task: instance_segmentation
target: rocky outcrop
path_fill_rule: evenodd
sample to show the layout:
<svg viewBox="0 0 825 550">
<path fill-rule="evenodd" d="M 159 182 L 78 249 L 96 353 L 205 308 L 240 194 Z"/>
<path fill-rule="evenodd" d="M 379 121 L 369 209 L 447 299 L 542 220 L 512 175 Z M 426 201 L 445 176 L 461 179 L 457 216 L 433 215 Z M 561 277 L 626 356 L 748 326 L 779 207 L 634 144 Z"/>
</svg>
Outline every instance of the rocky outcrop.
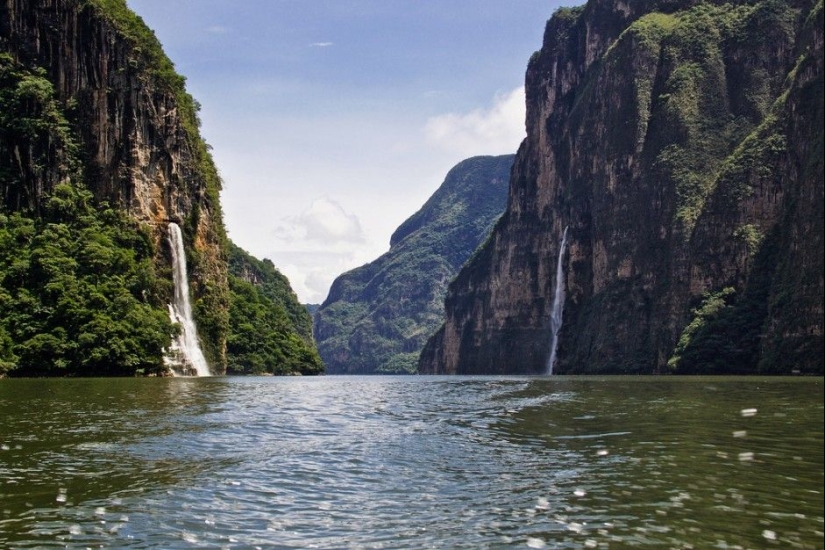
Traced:
<svg viewBox="0 0 825 550">
<path fill-rule="evenodd" d="M 84 182 L 99 200 L 123 207 L 135 219 L 152 227 L 157 249 L 163 251 L 168 221 L 178 222 L 184 230 L 195 302 L 195 312 L 207 356 L 216 372 L 226 369 L 225 342 L 228 319 L 228 296 L 224 230 L 219 201 L 220 179 L 198 131 L 197 105 L 184 89 L 184 79 L 177 74 L 151 31 L 126 6 L 125 2 L 88 0 L 3 0 L 0 4 L 0 48 L 21 65 L 43 71 L 54 86 L 57 98 L 64 108 L 78 144 Z M 35 208 L 38 199 L 63 179 L 65 170 L 57 161 L 42 177 L 20 177 L 18 191 L 3 190 L 6 206 Z M 159 258 L 159 264 L 169 265 L 168 259 Z M 29 171 L 21 161 L 20 172 Z"/>
<path fill-rule="evenodd" d="M 443 300 L 447 285 L 461 266 L 485 238 L 505 207 L 508 181 L 514 155 L 492 157 L 476 157 L 461 162 L 449 172 L 444 182 L 420 210 L 404 222 L 391 237 L 390 250 L 375 261 L 339 276 L 333 283 L 328 297 L 315 315 L 314 334 L 328 374 L 414 373 L 421 348 L 440 323 Z"/>
<path fill-rule="evenodd" d="M 550 343 L 549 321 L 561 235 L 569 227 L 569 248 L 564 270 L 567 295 L 555 373 L 823 372 L 822 2 L 800 0 L 723 3 L 682 0 L 632 2 L 592 0 L 581 8 L 559 10 L 547 24 L 543 47 L 529 62 L 526 79 L 528 135 L 515 160 L 507 209 L 487 243 L 451 284 L 446 300 L 446 322 L 423 351 L 418 368 L 422 373 L 545 373 Z"/>
</svg>

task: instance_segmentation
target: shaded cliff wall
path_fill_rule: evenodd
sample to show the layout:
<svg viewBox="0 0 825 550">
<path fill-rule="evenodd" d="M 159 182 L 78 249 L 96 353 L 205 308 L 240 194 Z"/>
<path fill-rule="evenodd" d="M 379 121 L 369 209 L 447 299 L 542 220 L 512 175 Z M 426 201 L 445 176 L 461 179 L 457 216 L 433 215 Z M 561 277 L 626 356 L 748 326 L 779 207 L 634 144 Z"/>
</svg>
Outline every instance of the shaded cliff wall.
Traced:
<svg viewBox="0 0 825 550">
<path fill-rule="evenodd" d="M 205 351 L 216 373 L 225 370 L 225 343 L 228 315 L 225 235 L 219 201 L 220 180 L 206 146 L 198 134 L 197 104 L 184 89 L 184 79 L 177 74 L 153 34 L 122 0 L 4 0 L 0 5 L 0 47 L 24 66 L 42 68 L 51 81 L 77 135 L 85 184 L 99 200 L 123 207 L 136 220 L 151 225 L 158 248 L 166 253 L 157 263 L 169 265 L 165 235 L 169 220 L 178 222 L 184 230 L 196 314 Z M 8 208 L 37 208 L 39 198 L 65 177 L 59 162 L 52 169 L 22 180 L 33 189 L 3 192 Z M 28 170 L 22 161 L 21 170 Z"/>
<path fill-rule="evenodd" d="M 761 124 L 746 137 L 724 164 L 690 242 L 690 297 L 718 293 L 720 288 L 730 293 L 723 307 L 697 324 L 697 315 L 683 332 L 669 366 L 680 372 L 707 372 L 705 365 L 727 361 L 727 371 L 742 373 L 754 369 L 764 373 L 823 373 L 823 253 L 825 177 L 823 173 L 823 130 L 825 90 L 823 83 L 823 4 L 820 0 L 809 12 L 802 11 L 802 24 L 794 50 L 794 62 L 784 81 L 781 94 L 768 110 Z"/>
<path fill-rule="evenodd" d="M 597 0 L 581 8 L 559 10 L 548 23 L 542 49 L 531 58 L 526 75 L 528 136 L 519 150 L 511 182 L 508 207 L 491 238 L 450 287 L 446 301 L 446 323 L 423 351 L 419 371 L 442 373 L 541 373 L 549 355 L 549 318 L 559 247 L 564 228 L 570 226 L 570 243 L 565 267 L 567 296 L 556 373 L 607 372 L 617 373 L 702 372 L 700 350 L 716 349 L 735 359 L 735 372 L 789 372 L 793 365 L 807 372 L 822 372 L 822 359 L 811 352 L 822 347 L 822 117 L 807 118 L 822 110 L 821 2 L 628 2 Z M 724 351 L 707 336 L 723 328 L 737 343 Z M 703 307 L 714 293 L 726 294 L 721 308 Z M 724 372 L 729 366 L 722 360 L 711 372 Z M 790 314 L 791 307 L 806 312 L 801 317 Z"/>
</svg>

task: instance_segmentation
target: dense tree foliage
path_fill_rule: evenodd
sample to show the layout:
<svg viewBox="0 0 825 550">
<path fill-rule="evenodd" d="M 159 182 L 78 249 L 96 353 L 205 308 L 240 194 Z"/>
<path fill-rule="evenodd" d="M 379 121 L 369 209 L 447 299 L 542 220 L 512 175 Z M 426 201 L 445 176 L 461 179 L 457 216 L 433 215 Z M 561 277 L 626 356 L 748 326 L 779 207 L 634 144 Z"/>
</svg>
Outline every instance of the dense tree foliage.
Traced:
<svg viewBox="0 0 825 550">
<path fill-rule="evenodd" d="M 123 214 L 106 206 L 94 207 L 92 193 L 67 184 L 60 184 L 46 200 L 39 217 L 32 217 L 20 212 L 0 216 L 0 369 L 14 376 L 105 376 L 161 372 L 163 368 L 163 349 L 169 347 L 174 328 L 162 302 L 157 299 L 160 284 L 155 275 L 152 259 L 154 252 L 151 237 Z"/>
<path fill-rule="evenodd" d="M 0 320 L 0 375 L 25 376 L 81 376 L 156 374 L 165 373 L 164 350 L 169 348 L 175 328 L 169 319 L 166 303 L 171 299 L 171 275 L 167 269 L 156 275 L 155 268 L 165 255 L 157 253 L 149 230 L 130 219 L 124 211 L 96 203 L 92 194 L 81 185 L 83 169 L 77 136 L 65 113 L 73 107 L 60 102 L 44 70 L 21 66 L 9 54 L 0 53 Z M 238 275 L 230 277 L 231 289 L 193 281 L 195 312 L 205 352 L 213 362 L 218 361 L 232 314 L 232 335 L 228 342 L 232 373 L 314 374 L 324 370 L 312 340 L 310 315 L 298 302 L 287 281 L 270 262 L 256 260 L 232 246 L 222 233 L 217 240 L 230 254 Z M 206 181 L 207 202 L 213 216 L 220 217 L 218 194 L 221 182 L 207 149 L 198 132 L 197 107 L 152 33 L 122 0 L 94 0 L 89 4 L 137 46 L 159 86 L 172 90 L 181 106 L 183 122 L 200 174 Z M 186 253 L 191 272 L 221 271 L 194 246 L 190 239 Z M 197 202 L 184 222 L 185 234 L 197 234 L 201 207 Z"/>
<path fill-rule="evenodd" d="M 229 278 L 231 298 L 230 315 L 230 332 L 227 340 L 228 374 L 319 374 L 323 372 L 323 366 L 312 339 L 311 328 L 311 319 L 307 311 L 298 301 L 287 280 L 269 260 L 258 260 L 230 242 L 229 249 L 230 273 Z"/>
<path fill-rule="evenodd" d="M 158 234 L 134 221 L 111 199 L 113 207 L 100 203 L 106 194 L 96 193 L 97 171 L 85 157 L 86 139 L 78 129 L 91 108 L 81 96 L 58 97 L 47 70 L 19 62 L 19 54 L 0 52 L 0 376 L 127 375 L 165 373 L 164 354 L 175 331 L 166 307 L 172 296 L 171 270 L 164 266 L 169 256 L 156 249 Z M 268 261 L 260 262 L 231 246 L 223 229 L 219 196 L 221 182 L 208 147 L 199 134 L 198 104 L 185 89 L 185 79 L 177 73 L 151 29 L 121 0 L 82 0 L 75 6 L 84 20 L 116 33 L 128 64 L 117 71 L 125 76 L 117 85 L 140 85 L 173 99 L 180 125 L 187 185 L 199 194 L 182 219 L 194 312 L 204 352 L 216 372 L 223 371 L 226 347 L 232 356 L 232 373 L 316 373 L 323 370 L 312 340 L 311 318 L 290 289 L 288 281 Z M 227 283 L 228 253 L 240 272 Z M 227 347 L 231 305 L 233 330 Z M 48 65 L 55 59 L 40 59 Z M 87 55 L 94 49 L 76 52 Z"/>
<path fill-rule="evenodd" d="M 14 210 L 25 209 L 37 212 L 45 194 L 56 184 L 66 179 L 77 170 L 77 147 L 61 105 L 54 99 L 54 88 L 41 69 L 28 69 L 20 66 L 6 53 L 0 51 L 0 207 Z"/>
</svg>

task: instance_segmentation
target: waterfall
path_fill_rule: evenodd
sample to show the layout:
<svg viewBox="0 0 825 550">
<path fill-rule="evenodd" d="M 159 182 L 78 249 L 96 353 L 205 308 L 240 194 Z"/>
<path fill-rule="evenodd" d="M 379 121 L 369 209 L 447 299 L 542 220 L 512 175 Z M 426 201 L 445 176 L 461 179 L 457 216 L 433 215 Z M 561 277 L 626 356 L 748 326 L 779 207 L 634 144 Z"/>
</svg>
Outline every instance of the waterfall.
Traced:
<svg viewBox="0 0 825 550">
<path fill-rule="evenodd" d="M 180 227 L 174 223 L 170 223 L 168 238 L 172 255 L 174 286 L 174 301 L 169 306 L 170 317 L 172 321 L 179 324 L 182 332 L 175 339 L 172 346 L 173 357 L 167 363 L 181 368 L 185 374 L 192 374 L 196 376 L 210 376 L 209 367 L 200 347 L 196 328 L 191 309 L 186 261 L 183 239 Z"/>
<path fill-rule="evenodd" d="M 564 302 L 565 298 L 563 261 L 567 245 L 567 241 L 569 225 L 564 230 L 559 250 L 556 273 L 555 290 L 550 319 L 551 334 L 550 349 L 550 355 L 547 364 L 547 374 L 552 375 L 557 353 L 558 343 L 558 335 L 562 326 Z"/>
</svg>

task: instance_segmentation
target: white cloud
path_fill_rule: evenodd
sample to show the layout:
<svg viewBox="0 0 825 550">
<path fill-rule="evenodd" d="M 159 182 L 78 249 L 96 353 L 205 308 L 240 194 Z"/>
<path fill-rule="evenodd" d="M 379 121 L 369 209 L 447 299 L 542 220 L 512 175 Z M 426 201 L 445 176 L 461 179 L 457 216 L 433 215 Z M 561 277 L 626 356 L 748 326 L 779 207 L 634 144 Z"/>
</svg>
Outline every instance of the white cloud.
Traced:
<svg viewBox="0 0 825 550">
<path fill-rule="evenodd" d="M 222 196 L 227 225 L 232 240 L 258 257 L 269 257 L 288 278 L 302 302 L 314 303 L 324 301 L 334 276 L 375 259 L 387 250 L 391 233 L 426 201 L 456 161 L 453 155 L 423 143 L 422 127 L 426 117 L 402 113 L 384 117 L 378 114 L 353 112 L 320 117 L 307 121 L 285 117 L 277 119 L 263 117 L 216 120 L 206 113 L 205 128 L 220 128 L 207 135 L 226 183 Z M 322 142 L 309 147 L 320 135 Z M 403 124 L 406 134 L 398 130 Z"/>
<path fill-rule="evenodd" d="M 353 245 L 362 244 L 367 240 L 359 219 L 356 215 L 348 212 L 336 201 L 325 196 L 313 200 L 310 206 L 298 215 L 282 217 L 274 228 L 272 234 L 282 251 L 294 251 L 337 252 L 350 249 Z"/>
<path fill-rule="evenodd" d="M 215 25 L 208 27 L 204 30 L 211 34 L 226 34 L 230 31 L 229 30 L 228 28 L 220 25 Z"/>
<path fill-rule="evenodd" d="M 288 264 L 282 268 L 283 274 L 288 278 L 293 289 L 303 303 L 313 303 L 320 304 L 326 299 L 332 282 L 340 273 L 357 266 L 346 265 L 345 269 L 336 265 L 337 272 L 325 266 L 314 266 L 295 264 Z"/>
<path fill-rule="evenodd" d="M 310 47 L 319 47 L 323 48 L 332 46 L 335 44 L 332 42 L 315 42 L 310 44 Z"/>
<path fill-rule="evenodd" d="M 307 239 L 318 243 L 333 244 L 342 242 L 353 243 L 359 243 L 364 241 L 364 234 L 359 220 L 356 215 L 346 212 L 340 204 L 327 197 L 321 197 L 313 201 L 309 208 L 301 213 L 295 220 L 296 225 L 303 230 Z"/>
<path fill-rule="evenodd" d="M 503 154 L 516 152 L 521 141 L 525 136 L 525 102 L 524 87 L 520 87 L 510 92 L 496 96 L 492 106 L 487 109 L 477 109 L 465 114 L 449 113 L 429 118 L 424 129 L 427 140 L 434 145 L 452 152 L 459 153 L 465 157 L 484 154 Z"/>
<path fill-rule="evenodd" d="M 336 274 L 330 273 L 328 269 L 317 266 L 298 265 L 294 264 L 288 264 L 280 268 L 281 272 L 289 279 L 291 286 L 303 303 L 322 303 L 325 299 L 330 286 Z"/>
<path fill-rule="evenodd" d="M 326 299 L 331 285 L 334 279 L 343 273 L 372 261 L 375 257 L 374 253 L 361 250 L 351 250 L 346 252 L 314 252 L 310 251 L 298 252 L 281 252 L 275 251 L 269 255 L 273 257 L 277 268 L 290 280 L 290 284 L 302 303 L 321 303 Z"/>
</svg>

